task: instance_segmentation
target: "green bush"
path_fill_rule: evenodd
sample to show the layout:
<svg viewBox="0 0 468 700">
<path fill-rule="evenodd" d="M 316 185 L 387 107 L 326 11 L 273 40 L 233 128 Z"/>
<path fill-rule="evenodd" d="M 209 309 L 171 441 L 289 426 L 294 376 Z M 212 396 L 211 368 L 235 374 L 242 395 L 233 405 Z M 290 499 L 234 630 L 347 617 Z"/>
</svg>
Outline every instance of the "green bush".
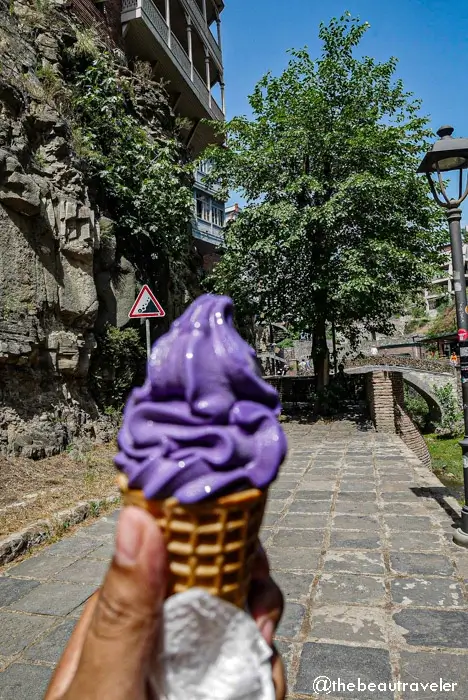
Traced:
<svg viewBox="0 0 468 700">
<path fill-rule="evenodd" d="M 185 148 L 179 139 L 166 97 L 160 85 L 150 79 L 139 70 L 137 75 L 118 63 L 115 55 L 103 49 L 97 56 L 92 38 L 81 32 L 74 47 L 68 51 L 65 75 L 71 94 L 72 142 L 88 182 L 104 212 L 111 212 L 115 225 L 118 253 L 124 255 L 135 267 L 140 278 L 150 281 L 160 274 L 166 261 L 179 260 L 188 249 L 191 241 L 190 221 L 193 207 L 192 176 L 191 168 L 186 162 Z"/>
<path fill-rule="evenodd" d="M 108 324 L 102 333 L 97 336 L 97 347 L 94 353 L 89 375 L 91 390 L 98 404 L 104 411 L 105 415 L 114 416 L 121 412 L 128 394 L 144 371 L 144 363 L 146 354 L 144 342 L 135 328 L 119 329 Z"/>
<path fill-rule="evenodd" d="M 294 347 L 294 339 L 288 337 L 277 343 L 277 347 L 281 348 L 281 349 Z"/>
<path fill-rule="evenodd" d="M 410 319 L 405 325 L 405 333 L 410 334 L 415 332 L 424 327 L 429 322 L 429 318 L 423 315 L 422 317 Z"/>
<path fill-rule="evenodd" d="M 450 437 L 455 436 L 461 433 L 463 428 L 463 415 L 459 405 L 458 399 L 454 392 L 451 384 L 447 384 L 442 387 L 434 386 L 434 392 L 440 403 L 442 408 L 442 418 L 440 422 L 436 424 L 436 434 Z"/>
<path fill-rule="evenodd" d="M 438 315 L 433 321 L 428 329 L 428 336 L 436 336 L 453 333 L 456 333 L 457 329 L 457 322 L 456 318 L 455 305 L 453 304 L 448 305 L 444 304 L 438 311 Z"/>
<path fill-rule="evenodd" d="M 428 405 L 421 395 L 419 394 L 413 389 L 405 387 L 404 405 L 406 412 L 421 432 L 425 432 L 428 426 L 430 413 L 430 410 Z"/>
</svg>

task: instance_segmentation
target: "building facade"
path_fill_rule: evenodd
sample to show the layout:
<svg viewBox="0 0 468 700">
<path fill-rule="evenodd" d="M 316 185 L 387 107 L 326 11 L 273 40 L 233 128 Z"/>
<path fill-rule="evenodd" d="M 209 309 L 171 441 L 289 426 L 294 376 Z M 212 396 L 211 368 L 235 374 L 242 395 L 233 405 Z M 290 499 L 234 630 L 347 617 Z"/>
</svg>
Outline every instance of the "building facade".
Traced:
<svg viewBox="0 0 468 700">
<path fill-rule="evenodd" d="M 453 301 L 455 294 L 453 278 L 453 270 L 451 249 L 451 245 L 447 244 L 441 251 L 444 257 L 444 261 L 437 276 L 433 280 L 430 289 L 425 290 L 424 294 L 426 307 L 427 312 L 431 315 L 435 315 L 438 308 L 445 303 Z M 463 243 L 463 253 L 465 264 L 465 278 L 468 285 L 468 243 Z M 465 238 L 468 231 L 468 226 L 465 229 Z"/>
<path fill-rule="evenodd" d="M 93 0 L 71 0 L 73 10 L 83 24 L 98 30 L 103 40 L 122 49 L 129 58 L 150 62 L 155 79 L 161 79 L 170 97 L 173 110 L 181 119 L 181 133 L 190 154 L 194 159 L 210 144 L 216 143 L 218 139 L 208 121 L 222 121 L 225 117 L 225 92 L 222 47 L 221 14 L 224 8 L 224 0 L 107 0 L 98 4 Z M 225 222 L 225 203 L 220 194 L 220 188 L 206 184 L 206 176 L 210 170 L 210 162 L 200 162 L 195 172 L 192 230 L 195 250 L 200 261 L 200 271 L 209 272 L 219 259 L 219 248 L 223 241 L 223 229 Z"/>
<path fill-rule="evenodd" d="M 223 120 L 225 113 L 225 91 L 221 39 L 221 14 L 224 8 L 224 0 L 122 0 L 122 32 L 125 50 L 128 55 L 151 63 L 155 77 L 163 79 L 171 97 L 173 110 L 187 121 L 186 143 L 194 157 L 210 143 L 216 141 L 212 127 L 203 120 Z"/>
<path fill-rule="evenodd" d="M 236 219 L 238 216 L 241 210 L 239 204 L 235 203 L 235 204 L 227 206 L 225 210 L 225 222 L 226 224 Z"/>
<path fill-rule="evenodd" d="M 198 166 L 195 172 L 194 201 L 194 213 L 192 230 L 197 250 L 203 261 L 203 272 L 210 272 L 215 264 L 219 261 L 219 249 L 223 242 L 223 229 L 225 222 L 225 203 L 221 196 L 220 187 L 206 184 L 206 176 L 210 173 L 211 165 L 209 161 L 202 161 Z"/>
<path fill-rule="evenodd" d="M 224 0 L 122 0 L 122 30 L 126 52 L 133 56 L 151 63 L 156 78 L 162 78 L 170 95 L 174 111 L 187 122 L 185 129 L 185 140 L 191 154 L 194 158 L 216 139 L 213 129 L 205 120 L 224 120 L 225 108 L 225 92 L 221 40 L 221 14 L 224 7 Z M 218 249 L 223 240 L 222 230 L 224 225 L 224 202 L 220 197 L 219 188 L 207 185 L 205 179 L 210 170 L 210 162 L 200 162 L 195 172 L 193 231 L 196 250 L 200 258 L 203 271 L 208 273 L 219 258 Z"/>
</svg>

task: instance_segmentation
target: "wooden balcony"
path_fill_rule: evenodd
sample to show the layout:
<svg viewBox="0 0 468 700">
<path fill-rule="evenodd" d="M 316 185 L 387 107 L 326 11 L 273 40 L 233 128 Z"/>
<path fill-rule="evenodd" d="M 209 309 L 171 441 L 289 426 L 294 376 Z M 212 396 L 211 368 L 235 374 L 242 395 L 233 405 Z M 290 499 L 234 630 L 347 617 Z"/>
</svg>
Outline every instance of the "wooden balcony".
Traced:
<svg viewBox="0 0 468 700">
<path fill-rule="evenodd" d="M 207 43 L 212 54 L 218 65 L 218 68 L 222 71 L 223 64 L 221 48 L 216 41 L 211 32 L 196 0 L 180 0 L 193 21 L 194 26 L 201 36 Z"/>
<path fill-rule="evenodd" d="M 201 119 L 224 120 L 224 103 L 221 108 L 212 95 L 212 88 L 216 83 L 220 83 L 223 104 L 224 102 L 224 87 L 221 49 L 213 36 L 196 0 L 122 0 L 122 21 L 126 47 L 131 55 L 151 62 L 155 67 L 157 74 L 168 82 L 168 90 L 174 97 L 174 105 L 178 113 L 193 120 L 197 124 Z M 158 7 L 168 12 L 169 23 Z M 206 131 L 206 125 L 200 124 L 200 131 Z M 208 143 L 206 132 L 203 140 Z"/>
</svg>

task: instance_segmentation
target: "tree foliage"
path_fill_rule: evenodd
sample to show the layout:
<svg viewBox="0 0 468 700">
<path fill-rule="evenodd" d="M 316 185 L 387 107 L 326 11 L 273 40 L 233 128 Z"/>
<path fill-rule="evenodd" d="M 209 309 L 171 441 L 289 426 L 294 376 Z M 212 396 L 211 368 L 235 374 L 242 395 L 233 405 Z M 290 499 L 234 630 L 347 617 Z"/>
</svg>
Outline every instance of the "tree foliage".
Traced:
<svg viewBox="0 0 468 700">
<path fill-rule="evenodd" d="M 421 432 L 425 432 L 429 423 L 430 415 L 430 409 L 424 398 L 417 392 L 413 388 L 408 388 L 405 384 L 404 395 L 404 406 L 405 410 L 411 419 L 417 426 Z"/>
<path fill-rule="evenodd" d="M 191 221 L 193 202 L 193 173 L 163 86 L 153 80 L 151 66 L 137 62 L 130 68 L 118 51 L 110 51 L 97 42 L 93 32 L 85 30 L 76 32 L 75 40 L 66 53 L 64 64 L 64 75 L 68 88 L 65 93 L 69 105 L 61 104 L 72 125 L 73 146 L 94 207 L 101 216 L 101 254 L 106 246 L 106 231 L 103 225 L 103 215 L 112 220 L 111 237 L 116 239 L 116 250 L 113 254 L 112 280 L 118 287 L 121 257 L 125 257 L 134 267 L 138 281 L 150 284 L 169 313 L 184 300 L 184 292 L 192 281 L 193 267 Z M 118 329 L 108 325 L 103 331 L 96 334 L 97 348 L 93 355 L 90 373 L 90 384 L 97 402 L 108 412 L 120 410 L 132 385 L 143 378 L 138 375 L 144 367 L 145 356 L 143 339 L 137 329 Z"/>
<path fill-rule="evenodd" d="M 185 152 L 177 136 L 175 125 L 162 88 L 143 72 L 130 71 L 107 51 L 95 53 L 86 42 L 80 41 L 69 54 L 68 80 L 72 87 L 72 99 L 75 145 L 88 178 L 103 209 L 109 211 L 116 224 L 115 228 L 119 251 L 135 265 L 142 279 L 149 280 L 169 261 L 179 259 L 186 251 L 191 242 L 190 221 L 193 204 L 191 172 L 185 161 Z"/>
<path fill-rule="evenodd" d="M 442 409 L 442 419 L 436 426 L 436 433 L 448 437 L 454 436 L 462 433 L 463 427 L 463 415 L 456 395 L 451 384 L 446 384 L 445 386 L 439 387 L 434 385 L 433 389 Z"/>
<path fill-rule="evenodd" d="M 108 324 L 99 335 L 98 339 L 100 352 L 93 355 L 91 370 L 89 374 L 91 388 L 101 408 L 110 414 L 114 411 L 120 413 L 131 389 L 137 381 L 143 379 L 139 375 L 144 367 L 145 349 L 138 330 L 133 328 L 120 329 Z"/>
<path fill-rule="evenodd" d="M 315 369 L 326 382 L 326 326 L 334 318 L 337 329 L 354 342 L 362 330 L 389 332 L 389 317 L 400 309 L 410 290 L 423 288 L 438 260 L 437 248 L 441 241 L 439 212 L 428 195 L 427 183 L 415 175 L 420 154 L 428 145 L 428 120 L 419 114 L 420 105 L 395 77 L 396 58 L 380 64 L 370 57 L 355 57 L 356 50 L 368 26 L 346 15 L 319 27 L 323 47 L 321 57 L 314 61 L 306 50 L 292 51 L 288 68 L 278 77 L 268 74 L 261 79 L 250 98 L 253 118 L 236 117 L 224 125 L 227 147 L 209 152 L 215 166 L 212 177 L 219 178 L 226 188 L 240 191 L 249 204 L 227 230 L 224 256 L 215 271 L 213 283 L 216 290 L 230 293 L 245 314 L 261 314 L 270 321 L 289 320 L 296 328 L 313 333 Z"/>
</svg>

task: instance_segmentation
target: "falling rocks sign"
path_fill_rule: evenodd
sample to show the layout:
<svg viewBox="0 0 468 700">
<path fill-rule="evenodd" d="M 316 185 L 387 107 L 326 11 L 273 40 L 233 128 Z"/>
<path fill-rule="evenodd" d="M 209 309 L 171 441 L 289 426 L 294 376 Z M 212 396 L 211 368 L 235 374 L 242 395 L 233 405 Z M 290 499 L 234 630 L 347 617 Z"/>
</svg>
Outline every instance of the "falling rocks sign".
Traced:
<svg viewBox="0 0 468 700">
<path fill-rule="evenodd" d="M 154 294 L 151 290 L 148 285 L 144 285 L 139 294 L 129 314 L 129 318 L 161 318 L 165 316 L 165 312 Z"/>
</svg>

